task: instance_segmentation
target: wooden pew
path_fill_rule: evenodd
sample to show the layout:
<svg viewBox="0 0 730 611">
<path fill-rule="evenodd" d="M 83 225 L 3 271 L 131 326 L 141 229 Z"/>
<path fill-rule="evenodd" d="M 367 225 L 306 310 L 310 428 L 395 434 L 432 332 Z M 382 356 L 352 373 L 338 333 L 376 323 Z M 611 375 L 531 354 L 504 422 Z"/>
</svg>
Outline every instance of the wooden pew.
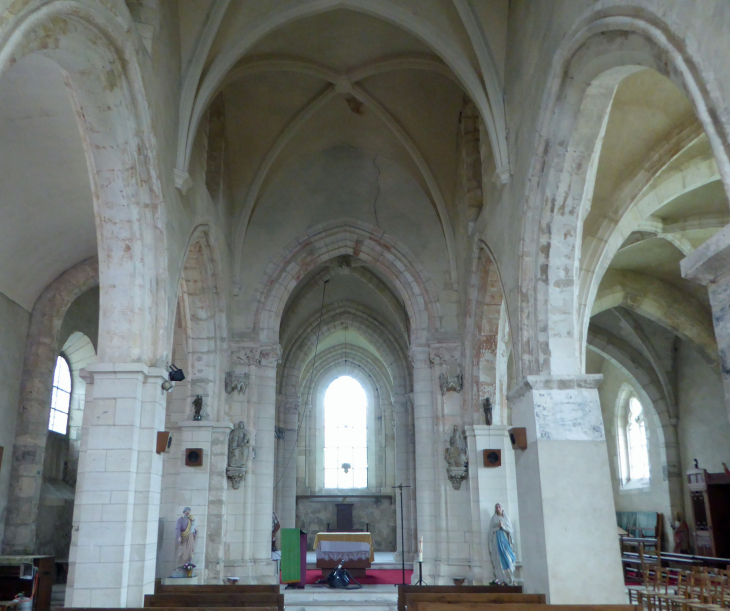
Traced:
<svg viewBox="0 0 730 611">
<path fill-rule="evenodd" d="M 261 593 L 280 594 L 280 585 L 240 584 L 233 585 L 229 584 L 174 585 L 164 585 L 160 583 L 155 583 L 155 594 L 183 594 L 190 593 L 194 594 L 203 593 L 209 594 L 226 593 Z"/>
<path fill-rule="evenodd" d="M 246 611 L 253 609 L 256 611 L 281 611 L 283 608 L 283 602 L 281 607 L 277 603 L 269 606 L 247 607 L 217 607 L 211 606 L 196 608 L 196 611 Z M 56 608 L 56 611 L 110 611 L 110 609 L 115 609 L 115 611 L 149 611 L 149 608 L 141 608 Z M 170 607 L 168 608 L 155 608 L 155 611 L 189 611 L 191 607 Z"/>
<path fill-rule="evenodd" d="M 579 604 L 571 605 L 541 605 L 537 606 L 533 604 L 506 604 L 464 603 L 419 602 L 416 611 L 640 611 L 639 607 L 635 605 L 583 605 Z"/>
<path fill-rule="evenodd" d="M 419 611 L 421 603 L 446 603 L 450 604 L 473 603 L 497 605 L 522 603 L 524 604 L 545 605 L 545 594 L 502 593 L 454 592 L 424 593 L 414 592 L 405 594 L 405 602 L 407 611 Z"/>
<path fill-rule="evenodd" d="M 270 606 L 278 606 L 283 610 L 284 598 L 282 594 L 266 592 L 256 592 L 250 593 L 242 591 L 219 594 L 201 593 L 161 594 L 145 595 L 144 608 L 190 608 L 211 607 L 220 608 L 241 607 L 250 608 Z"/>
<path fill-rule="evenodd" d="M 496 586 L 492 585 L 472 586 L 424 586 L 404 585 L 400 584 L 398 587 L 398 611 L 405 611 L 406 607 L 406 594 L 475 594 L 479 593 L 486 594 L 522 594 L 522 586 Z M 540 602 L 545 603 L 545 595 L 531 595 L 542 597 Z"/>
</svg>

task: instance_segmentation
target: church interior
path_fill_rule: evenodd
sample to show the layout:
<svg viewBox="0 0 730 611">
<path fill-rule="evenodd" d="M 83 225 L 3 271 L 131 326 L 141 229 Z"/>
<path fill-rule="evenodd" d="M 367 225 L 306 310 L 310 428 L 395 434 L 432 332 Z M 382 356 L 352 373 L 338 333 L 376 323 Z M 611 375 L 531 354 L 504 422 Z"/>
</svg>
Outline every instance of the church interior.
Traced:
<svg viewBox="0 0 730 611">
<path fill-rule="evenodd" d="M 306 532 L 307 569 L 328 571 L 327 556 L 352 541 L 363 574 L 377 574 L 378 563 L 435 586 L 513 584 L 554 604 L 628 604 L 626 585 L 640 547 L 693 566 L 718 566 L 730 556 L 730 57 L 730 6 L 718 0 L 0 0 L 0 568 L 19 558 L 54 556 L 55 583 L 66 585 L 59 607 L 140 607 L 158 583 L 275 585 L 284 574 L 289 533 Z"/>
</svg>

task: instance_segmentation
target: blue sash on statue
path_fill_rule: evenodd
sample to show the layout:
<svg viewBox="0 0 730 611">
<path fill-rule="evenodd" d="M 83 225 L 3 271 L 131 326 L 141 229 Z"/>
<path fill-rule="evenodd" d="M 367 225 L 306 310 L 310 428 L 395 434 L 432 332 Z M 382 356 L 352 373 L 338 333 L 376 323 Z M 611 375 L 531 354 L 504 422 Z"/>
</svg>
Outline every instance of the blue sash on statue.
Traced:
<svg viewBox="0 0 730 611">
<path fill-rule="evenodd" d="M 496 537 L 502 570 L 508 570 L 514 563 L 516 559 L 515 555 L 511 547 L 506 533 L 502 529 L 496 531 Z"/>
</svg>

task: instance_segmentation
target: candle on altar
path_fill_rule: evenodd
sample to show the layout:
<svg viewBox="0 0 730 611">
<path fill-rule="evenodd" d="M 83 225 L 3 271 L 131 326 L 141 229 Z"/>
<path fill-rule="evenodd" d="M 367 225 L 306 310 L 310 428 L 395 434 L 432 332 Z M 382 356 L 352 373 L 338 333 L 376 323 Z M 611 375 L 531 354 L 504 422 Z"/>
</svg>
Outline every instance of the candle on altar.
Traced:
<svg viewBox="0 0 730 611">
<path fill-rule="evenodd" d="M 418 560 L 419 562 L 423 562 L 423 536 L 419 536 L 418 551 Z"/>
</svg>

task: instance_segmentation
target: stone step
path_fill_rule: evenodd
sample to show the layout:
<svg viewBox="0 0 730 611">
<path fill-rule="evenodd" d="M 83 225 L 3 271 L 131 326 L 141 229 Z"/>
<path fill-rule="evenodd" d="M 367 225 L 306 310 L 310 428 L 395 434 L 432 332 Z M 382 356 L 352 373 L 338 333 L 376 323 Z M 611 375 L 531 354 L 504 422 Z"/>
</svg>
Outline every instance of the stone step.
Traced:
<svg viewBox="0 0 730 611">
<path fill-rule="evenodd" d="M 397 611 L 397 592 L 394 586 L 371 586 L 358 590 L 337 590 L 326 588 L 315 588 L 298 591 L 284 591 L 285 601 L 285 610 L 290 611 L 333 611 L 339 609 L 350 609 L 355 608 L 359 611 Z"/>
</svg>

